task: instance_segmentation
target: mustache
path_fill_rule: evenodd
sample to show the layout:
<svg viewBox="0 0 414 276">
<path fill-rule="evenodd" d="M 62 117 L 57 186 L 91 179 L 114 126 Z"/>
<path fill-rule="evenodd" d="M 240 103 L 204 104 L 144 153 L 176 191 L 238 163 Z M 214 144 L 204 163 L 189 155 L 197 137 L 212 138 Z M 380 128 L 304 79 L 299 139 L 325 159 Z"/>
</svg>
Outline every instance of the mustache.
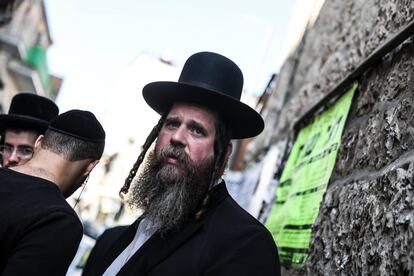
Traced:
<svg viewBox="0 0 414 276">
<path fill-rule="evenodd" d="M 176 145 L 167 145 L 155 152 L 155 149 L 150 152 L 146 161 L 145 166 L 132 186 L 132 191 L 127 203 L 132 210 L 141 210 L 147 218 L 159 227 L 159 232 L 163 235 L 170 231 L 174 231 L 181 228 L 186 223 L 196 218 L 197 213 L 202 209 L 203 204 L 208 197 L 209 189 L 211 182 L 214 159 L 206 159 L 196 164 L 193 162 L 183 148 Z M 164 166 L 161 160 L 174 157 L 180 165 L 180 169 L 175 168 L 175 166 Z"/>
<path fill-rule="evenodd" d="M 191 161 L 188 155 L 186 154 L 184 149 L 176 146 L 168 145 L 167 145 L 160 151 L 158 156 L 157 158 L 159 162 L 162 162 L 169 158 L 173 158 L 182 163 L 186 166 L 186 165 L 190 164 Z"/>
</svg>

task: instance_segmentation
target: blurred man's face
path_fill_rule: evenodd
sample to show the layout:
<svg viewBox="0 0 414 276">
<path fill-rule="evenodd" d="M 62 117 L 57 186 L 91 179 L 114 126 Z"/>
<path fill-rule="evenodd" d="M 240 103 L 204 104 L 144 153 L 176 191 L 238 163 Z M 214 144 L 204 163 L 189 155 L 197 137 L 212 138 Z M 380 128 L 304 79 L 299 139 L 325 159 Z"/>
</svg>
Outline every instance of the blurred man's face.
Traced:
<svg viewBox="0 0 414 276">
<path fill-rule="evenodd" d="M 204 108 L 183 104 L 177 104 L 172 107 L 159 134 L 154 151 L 149 152 L 148 159 L 143 169 L 132 188 L 132 196 L 130 204 L 143 210 L 147 218 L 159 227 L 159 232 L 164 233 L 173 229 L 178 229 L 188 221 L 192 219 L 200 209 L 207 196 L 212 183 L 212 173 L 214 169 L 214 142 L 216 133 L 215 126 L 216 115 Z"/>
<path fill-rule="evenodd" d="M 24 164 L 33 157 L 33 153 L 34 145 L 36 140 L 39 135 L 36 131 L 23 131 L 6 130 L 5 135 L 4 144 L 1 148 L 1 152 L 3 161 L 2 165 L 5 167 L 11 167 Z"/>
<path fill-rule="evenodd" d="M 206 160 L 211 160 L 214 156 L 214 144 L 216 132 L 215 127 L 216 115 L 207 109 L 192 105 L 182 103 L 174 104 L 160 131 L 156 144 L 155 151 L 156 155 L 168 147 L 181 149 L 195 165 L 199 164 Z M 165 161 L 164 166 L 173 166 L 178 170 L 182 169 L 179 158 L 171 151 Z"/>
</svg>

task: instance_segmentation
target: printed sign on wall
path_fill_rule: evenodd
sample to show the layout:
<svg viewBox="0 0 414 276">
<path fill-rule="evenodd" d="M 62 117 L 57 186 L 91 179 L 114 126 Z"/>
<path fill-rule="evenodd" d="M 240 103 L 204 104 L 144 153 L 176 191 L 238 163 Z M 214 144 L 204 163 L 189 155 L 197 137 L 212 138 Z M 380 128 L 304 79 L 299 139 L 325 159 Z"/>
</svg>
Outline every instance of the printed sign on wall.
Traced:
<svg viewBox="0 0 414 276">
<path fill-rule="evenodd" d="M 338 149 L 340 145 L 342 133 L 357 84 L 354 84 L 352 88 L 337 100 L 335 104 L 315 118 L 314 122 L 301 129 L 293 146 L 280 179 L 279 185 L 276 192 L 276 199 L 269 216 L 266 224 L 278 246 L 281 263 L 286 266 L 302 264 L 308 255 L 311 236 L 311 229 L 319 211 L 319 207 L 335 164 Z"/>
</svg>

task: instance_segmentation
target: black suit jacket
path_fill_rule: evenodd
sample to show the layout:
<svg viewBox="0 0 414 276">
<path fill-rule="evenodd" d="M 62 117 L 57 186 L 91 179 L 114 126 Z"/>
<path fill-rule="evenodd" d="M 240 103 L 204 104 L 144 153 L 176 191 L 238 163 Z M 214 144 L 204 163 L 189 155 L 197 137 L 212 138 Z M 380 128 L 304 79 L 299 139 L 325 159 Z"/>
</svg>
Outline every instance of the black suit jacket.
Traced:
<svg viewBox="0 0 414 276">
<path fill-rule="evenodd" d="M 82 236 L 82 226 L 76 214 L 63 197 L 55 184 L 40 178 L 30 176 L 0 167 L 0 275 L 15 275 L 52 276 L 65 275 L 68 268 L 75 254 Z"/>
<path fill-rule="evenodd" d="M 135 253 L 123 267 L 118 275 L 151 275 L 156 276 L 169 275 L 218 275 L 270 275 L 275 276 L 280 275 L 280 268 L 277 248 L 268 230 L 259 222 L 244 210 L 229 196 L 224 183 L 217 185 L 213 193 L 210 207 L 201 220 L 189 224 L 179 231 L 162 237 L 156 233 Z M 84 269 L 83 275 L 102 275 L 115 259 L 134 238 L 140 218 L 135 223 L 128 227 L 124 226 L 109 229 L 99 238 Z"/>
</svg>

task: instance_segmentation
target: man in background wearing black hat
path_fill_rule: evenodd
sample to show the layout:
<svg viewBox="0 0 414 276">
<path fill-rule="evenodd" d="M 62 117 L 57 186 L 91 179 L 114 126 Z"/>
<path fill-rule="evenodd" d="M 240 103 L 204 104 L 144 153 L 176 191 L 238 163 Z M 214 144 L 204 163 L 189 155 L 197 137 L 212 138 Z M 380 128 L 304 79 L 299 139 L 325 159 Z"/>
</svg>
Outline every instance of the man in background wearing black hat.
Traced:
<svg viewBox="0 0 414 276">
<path fill-rule="evenodd" d="M 45 134 L 38 137 L 35 143 L 35 152 L 32 158 L 23 165 L 10 168 L 0 168 L 0 275 L 65 275 L 70 263 L 76 252 L 83 233 L 82 225 L 77 216 L 65 199 L 79 188 L 99 161 L 103 153 L 105 141 L 105 132 L 101 125 L 92 113 L 87 111 L 71 110 L 60 115 L 52 121 Z"/>
<path fill-rule="evenodd" d="M 143 90 L 143 97 L 149 105 L 162 116 L 145 142 L 143 149 L 120 192 L 121 196 L 129 194 L 128 203 L 132 206 L 143 210 L 143 215 L 129 227 L 121 226 L 107 230 L 98 240 L 85 267 L 83 275 L 151 275 L 155 276 L 170 275 L 280 275 L 280 269 L 277 249 L 270 233 L 263 225 L 245 211 L 231 198 L 221 177 L 232 149 L 230 140 L 256 136 L 264 129 L 264 122 L 258 113 L 240 101 L 243 83 L 243 77 L 239 68 L 230 60 L 218 54 L 207 52 L 201 52 L 190 57 L 185 64 L 178 82 L 157 82 L 146 85 Z M 149 152 L 145 163 L 129 193 L 129 188 L 147 151 L 156 139 L 155 148 Z"/>
<path fill-rule="evenodd" d="M 0 128 L 2 139 L 0 144 L 1 166 L 10 167 L 24 164 L 32 157 L 33 153 L 34 144 L 39 135 L 44 134 L 51 120 L 55 118 L 59 112 L 57 105 L 50 99 L 30 93 L 21 93 L 14 96 L 12 99 L 8 114 L 0 114 Z"/>
</svg>

